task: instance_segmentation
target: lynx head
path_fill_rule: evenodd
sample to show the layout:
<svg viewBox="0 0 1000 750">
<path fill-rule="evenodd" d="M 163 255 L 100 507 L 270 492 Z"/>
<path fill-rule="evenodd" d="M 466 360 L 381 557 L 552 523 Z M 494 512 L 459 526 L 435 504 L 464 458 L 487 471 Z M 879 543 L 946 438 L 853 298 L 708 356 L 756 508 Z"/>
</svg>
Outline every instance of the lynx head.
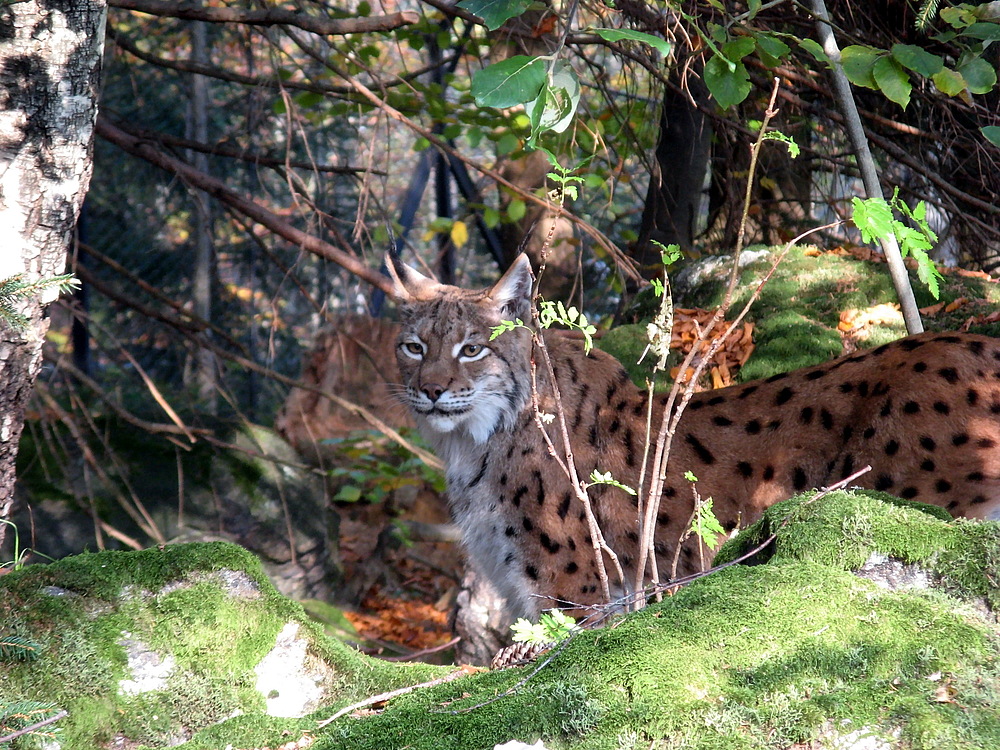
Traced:
<svg viewBox="0 0 1000 750">
<path fill-rule="evenodd" d="M 395 296 L 400 309 L 401 327 L 396 354 L 405 390 L 404 399 L 428 438 L 467 436 L 480 445 L 498 430 L 512 428 L 530 395 L 529 361 L 531 344 L 530 335 L 522 329 L 507 332 L 490 341 L 492 329 L 504 320 L 528 319 L 531 300 L 532 277 L 529 260 L 523 253 L 493 287 L 482 290 L 471 290 L 440 284 L 391 257 L 387 263 L 395 285 Z"/>
</svg>

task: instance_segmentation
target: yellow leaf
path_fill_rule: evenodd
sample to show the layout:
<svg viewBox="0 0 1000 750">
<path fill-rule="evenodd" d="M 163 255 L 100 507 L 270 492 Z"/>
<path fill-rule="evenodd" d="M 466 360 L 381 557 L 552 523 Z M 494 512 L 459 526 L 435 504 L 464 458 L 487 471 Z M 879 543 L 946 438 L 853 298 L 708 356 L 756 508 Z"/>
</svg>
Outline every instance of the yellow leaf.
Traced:
<svg viewBox="0 0 1000 750">
<path fill-rule="evenodd" d="M 422 236 L 422 241 L 426 243 L 430 241 L 434 238 L 435 234 L 434 230 L 427 230 Z"/>
<path fill-rule="evenodd" d="M 462 221 L 455 221 L 452 226 L 450 233 L 450 236 L 453 243 L 457 248 L 463 247 L 467 242 L 469 237 L 467 225 Z"/>
</svg>

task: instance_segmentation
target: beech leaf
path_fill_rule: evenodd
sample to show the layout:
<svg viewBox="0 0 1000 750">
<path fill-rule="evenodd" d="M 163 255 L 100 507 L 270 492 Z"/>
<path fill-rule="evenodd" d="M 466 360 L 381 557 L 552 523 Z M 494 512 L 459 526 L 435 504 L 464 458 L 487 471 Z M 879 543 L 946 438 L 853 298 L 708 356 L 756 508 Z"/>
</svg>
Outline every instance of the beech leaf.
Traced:
<svg viewBox="0 0 1000 750">
<path fill-rule="evenodd" d="M 545 82 L 546 76 L 546 68 L 545 61 L 537 57 L 518 55 L 488 66 L 476 72 L 472 79 L 471 92 L 477 104 L 483 107 L 506 108 L 529 102 L 537 98 Z"/>
<path fill-rule="evenodd" d="M 909 76 L 899 63 L 893 57 L 883 56 L 878 59 L 873 67 L 873 76 L 880 90 L 892 101 L 898 104 L 905 110 L 909 102 L 912 88 Z"/>
</svg>

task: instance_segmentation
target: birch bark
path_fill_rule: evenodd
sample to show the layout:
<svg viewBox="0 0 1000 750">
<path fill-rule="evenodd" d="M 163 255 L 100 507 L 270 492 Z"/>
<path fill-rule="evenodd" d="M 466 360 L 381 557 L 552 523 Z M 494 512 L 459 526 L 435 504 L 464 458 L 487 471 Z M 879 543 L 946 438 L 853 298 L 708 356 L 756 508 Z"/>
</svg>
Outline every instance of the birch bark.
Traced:
<svg viewBox="0 0 1000 750">
<path fill-rule="evenodd" d="M 0 0 L 0 127 L 0 280 L 19 275 L 29 281 L 63 273 L 68 250 L 91 174 L 93 133 L 97 107 L 106 13 L 105 0 Z M 14 498 L 15 461 L 27 403 L 41 364 L 42 344 L 48 328 L 44 307 L 59 293 L 54 288 L 38 298 L 25 301 L 21 311 L 31 322 L 23 332 L 0 323 L 0 520 L 9 517 Z M 0 544 L 5 536 L 5 525 L 0 523 Z"/>
</svg>

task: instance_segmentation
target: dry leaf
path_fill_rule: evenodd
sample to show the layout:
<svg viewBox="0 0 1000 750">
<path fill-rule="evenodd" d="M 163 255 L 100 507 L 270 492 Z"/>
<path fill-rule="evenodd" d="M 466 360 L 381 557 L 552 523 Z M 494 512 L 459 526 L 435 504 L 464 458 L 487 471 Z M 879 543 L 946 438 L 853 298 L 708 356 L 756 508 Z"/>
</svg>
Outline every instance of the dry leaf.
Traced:
<svg viewBox="0 0 1000 750">
<path fill-rule="evenodd" d="M 944 307 L 945 303 L 941 302 L 939 303 L 922 308 L 919 309 L 920 314 L 927 316 L 934 316 L 938 314 Z"/>
<path fill-rule="evenodd" d="M 995 283 L 999 280 L 992 277 L 986 272 L 978 270 L 972 270 L 958 269 L 954 272 L 958 274 L 957 275 L 965 277 L 983 279 Z"/>
</svg>

